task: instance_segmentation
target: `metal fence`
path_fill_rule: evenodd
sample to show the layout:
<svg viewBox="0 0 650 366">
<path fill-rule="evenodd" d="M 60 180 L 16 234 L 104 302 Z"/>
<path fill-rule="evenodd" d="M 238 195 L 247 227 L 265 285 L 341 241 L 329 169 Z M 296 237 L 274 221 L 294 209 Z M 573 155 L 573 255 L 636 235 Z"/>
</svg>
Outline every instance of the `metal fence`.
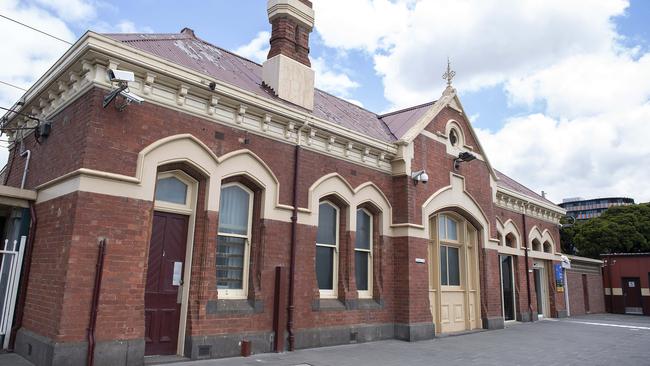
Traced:
<svg viewBox="0 0 650 366">
<path fill-rule="evenodd" d="M 3 340 L 2 347 L 4 350 L 8 347 L 13 320 L 18 288 L 22 266 L 26 240 L 26 236 L 21 236 L 19 240 L 15 240 L 12 242 L 5 240 L 3 249 L 0 252 L 0 307 L 1 311 L 0 316 L 0 336 Z"/>
</svg>

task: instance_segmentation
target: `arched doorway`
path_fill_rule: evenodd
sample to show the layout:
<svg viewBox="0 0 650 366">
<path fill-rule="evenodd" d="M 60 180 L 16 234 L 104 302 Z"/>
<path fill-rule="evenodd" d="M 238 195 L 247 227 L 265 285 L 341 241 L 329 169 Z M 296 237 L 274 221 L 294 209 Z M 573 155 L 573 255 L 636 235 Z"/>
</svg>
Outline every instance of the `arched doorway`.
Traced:
<svg viewBox="0 0 650 366">
<path fill-rule="evenodd" d="M 432 315 L 435 325 L 436 333 L 449 333 L 479 328 L 479 307 L 478 246 L 478 231 L 472 224 L 460 215 L 454 212 L 441 212 L 432 216 L 430 220 L 431 236 L 429 247 L 429 296 Z"/>
<path fill-rule="evenodd" d="M 171 170 L 158 173 L 155 187 L 153 220 L 150 240 L 144 301 L 145 309 L 145 355 L 172 355 L 181 354 L 185 334 L 189 291 L 190 274 L 198 182 L 193 178 L 181 170 Z"/>
</svg>

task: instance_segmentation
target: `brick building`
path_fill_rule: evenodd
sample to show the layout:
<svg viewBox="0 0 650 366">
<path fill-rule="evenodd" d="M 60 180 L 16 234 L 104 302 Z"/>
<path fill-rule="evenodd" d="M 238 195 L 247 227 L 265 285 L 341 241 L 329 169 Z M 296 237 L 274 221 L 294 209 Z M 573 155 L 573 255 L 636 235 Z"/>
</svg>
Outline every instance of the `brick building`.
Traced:
<svg viewBox="0 0 650 366">
<path fill-rule="evenodd" d="M 594 259 L 567 255 L 570 262 L 570 268 L 566 270 L 567 296 L 569 299 L 567 309 L 568 316 L 571 316 L 606 312 L 602 271 L 603 261 Z"/>
<path fill-rule="evenodd" d="M 566 211 L 492 168 L 451 84 L 437 101 L 380 116 L 315 88 L 308 56 L 314 13 L 307 0 L 270 0 L 268 10 L 272 30 L 270 57 L 262 66 L 200 40 L 189 28 L 178 34 L 85 34 L 25 95 L 17 109 L 53 122 L 50 136 L 36 141 L 32 133 L 9 131 L 13 140 L 5 183 L 16 187 L 25 163 L 19 152 L 32 151 L 27 187 L 37 192 L 34 208 L 37 221 L 25 301 L 14 350 L 38 365 L 82 364 L 90 353 L 97 364 L 140 365 L 148 355 L 182 355 L 194 359 L 239 355 L 241 340 L 249 340 L 254 353 L 395 338 L 414 342 L 441 334 L 480 328 L 499 329 L 508 321 L 566 316 L 564 294 L 556 292 L 554 265 L 560 261 L 559 219 Z M 144 105 L 127 105 L 122 95 L 103 109 L 104 97 L 118 86 L 107 77 L 107 70 L 133 70 L 136 80 L 128 83 L 129 90 L 145 99 Z M 33 122 L 15 114 L 8 114 L 2 128 L 33 126 Z M 105 248 L 100 287 L 94 286 L 100 248 Z"/>
<path fill-rule="evenodd" d="M 607 312 L 625 314 L 650 315 L 650 253 L 617 253 L 601 255 L 604 263 L 603 270 L 603 282 L 605 289 L 605 304 Z"/>
</svg>

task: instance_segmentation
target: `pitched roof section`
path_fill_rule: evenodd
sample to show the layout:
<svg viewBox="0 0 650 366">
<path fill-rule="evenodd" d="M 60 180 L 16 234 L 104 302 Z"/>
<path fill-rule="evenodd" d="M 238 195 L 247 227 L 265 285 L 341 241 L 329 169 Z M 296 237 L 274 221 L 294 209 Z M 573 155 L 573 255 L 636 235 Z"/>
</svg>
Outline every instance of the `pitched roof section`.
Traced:
<svg viewBox="0 0 650 366">
<path fill-rule="evenodd" d="M 528 197 L 547 203 L 553 206 L 557 206 L 556 204 L 547 199 L 540 195 L 499 171 L 495 169 L 498 177 L 497 185 L 504 188 L 514 191 Z"/>
<path fill-rule="evenodd" d="M 228 83 L 259 96 L 290 105 L 296 108 L 302 108 L 279 98 L 262 85 L 262 66 L 259 64 L 202 40 L 194 35 L 193 31 L 186 28 L 181 33 L 167 34 L 103 34 L 108 37 L 133 47 L 202 73 L 221 81 Z M 401 138 L 416 125 L 425 114 L 435 105 L 436 101 L 384 114 L 380 116 L 345 100 L 315 88 L 313 116 L 320 118 L 370 137 L 387 142 L 394 142 Z M 497 170 L 499 180 L 498 185 L 535 199 L 554 204 Z"/>
<path fill-rule="evenodd" d="M 270 90 L 262 85 L 262 69 L 261 65 L 204 41 L 195 36 L 192 30 L 184 29 L 180 34 L 104 34 L 108 37 L 133 47 L 202 73 L 245 90 L 263 98 L 271 99 L 300 108 L 275 96 Z M 314 96 L 314 109 L 312 113 L 315 117 L 323 119 L 373 138 L 387 142 L 393 142 L 397 140 L 383 121 L 375 114 L 349 102 L 317 89 Z"/>
<path fill-rule="evenodd" d="M 392 112 L 379 116 L 379 117 L 388 127 L 394 136 L 399 139 L 417 123 L 420 119 L 435 103 L 435 101 Z"/>
</svg>

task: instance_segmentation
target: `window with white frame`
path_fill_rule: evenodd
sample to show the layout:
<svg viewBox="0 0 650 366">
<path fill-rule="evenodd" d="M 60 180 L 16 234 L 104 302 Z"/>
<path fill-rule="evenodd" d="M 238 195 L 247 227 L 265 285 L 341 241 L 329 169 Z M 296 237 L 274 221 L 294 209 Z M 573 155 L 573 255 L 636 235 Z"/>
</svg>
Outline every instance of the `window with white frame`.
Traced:
<svg viewBox="0 0 650 366">
<path fill-rule="evenodd" d="M 154 197 L 156 209 L 169 210 L 173 212 L 185 211 L 190 214 L 192 210 L 192 191 L 193 179 L 183 172 L 178 170 L 159 173 L 156 182 Z"/>
<path fill-rule="evenodd" d="M 461 286 L 460 275 L 460 264 L 459 247 L 452 244 L 459 243 L 459 225 L 457 221 L 446 215 L 439 215 L 438 230 L 439 239 L 441 243 L 440 248 L 440 278 L 442 286 Z"/>
<path fill-rule="evenodd" d="M 357 290 L 360 298 L 372 298 L 372 261 L 373 239 L 373 215 L 365 209 L 361 208 L 357 210 L 356 225 L 355 248 L 355 274 Z"/>
<path fill-rule="evenodd" d="M 458 241 L 458 222 L 450 217 L 446 215 L 440 215 L 439 218 L 438 229 L 439 233 L 439 239 L 442 241 Z"/>
<path fill-rule="evenodd" d="M 248 267 L 250 252 L 253 192 L 243 185 L 238 183 L 222 185 L 220 199 L 216 273 L 217 277 L 217 289 L 221 298 L 238 298 L 242 299 L 247 297 Z"/>
<path fill-rule="evenodd" d="M 319 204 L 318 225 L 316 244 L 316 262 L 315 266 L 320 295 L 323 298 L 337 298 L 337 292 L 338 251 L 339 237 L 339 209 L 335 205 L 328 201 L 324 201 Z"/>
</svg>

